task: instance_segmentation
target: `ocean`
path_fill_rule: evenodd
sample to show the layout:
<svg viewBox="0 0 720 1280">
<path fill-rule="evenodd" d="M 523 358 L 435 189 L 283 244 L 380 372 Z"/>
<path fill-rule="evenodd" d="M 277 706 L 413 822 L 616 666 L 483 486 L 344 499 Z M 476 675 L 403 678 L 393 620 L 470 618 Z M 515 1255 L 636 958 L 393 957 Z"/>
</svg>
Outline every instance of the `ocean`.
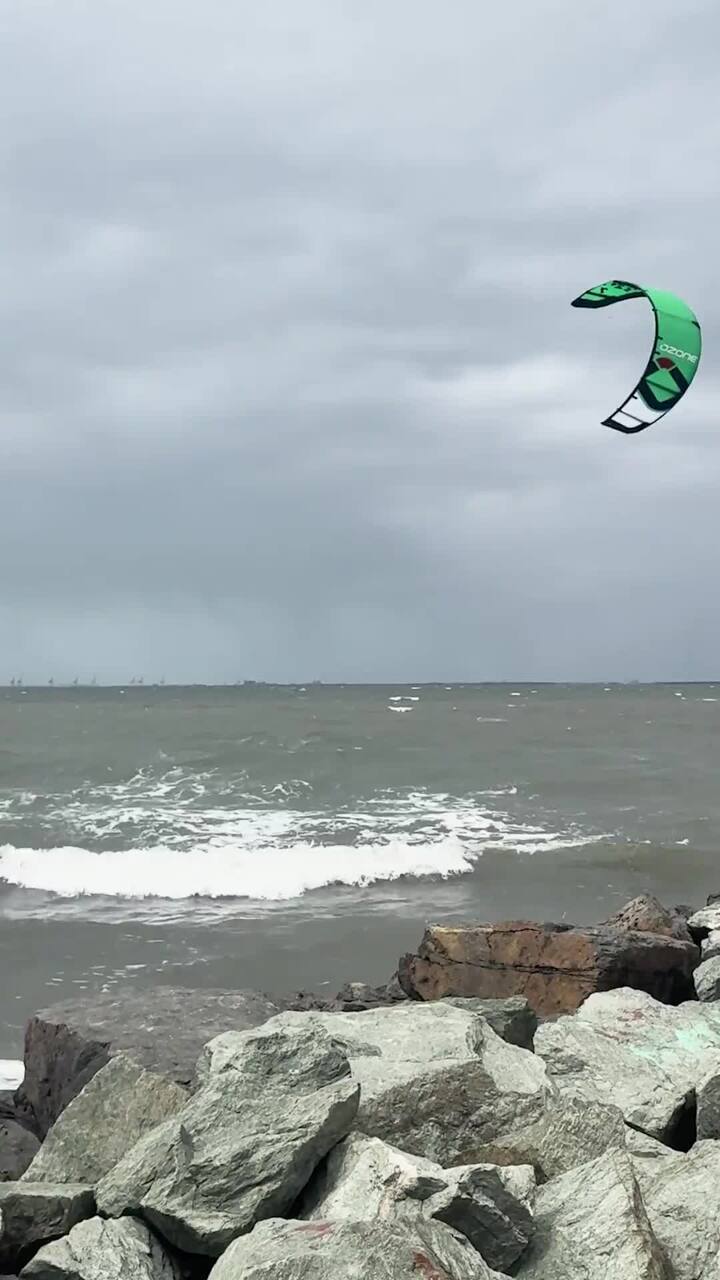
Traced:
<svg viewBox="0 0 720 1280">
<path fill-rule="evenodd" d="M 633 894 L 650 889 L 669 902 L 701 903 L 720 886 L 720 685 L 470 685 L 449 683 L 427 686 L 280 686 L 0 689 L 0 1059 L 18 1057 L 24 1021 L 35 1009 L 88 992 L 157 984 L 252 987 L 280 994 L 304 988 L 332 994 L 347 980 L 384 981 L 404 951 L 417 945 L 427 920 L 488 920 L 524 917 L 585 922 L 603 919 Z"/>
</svg>

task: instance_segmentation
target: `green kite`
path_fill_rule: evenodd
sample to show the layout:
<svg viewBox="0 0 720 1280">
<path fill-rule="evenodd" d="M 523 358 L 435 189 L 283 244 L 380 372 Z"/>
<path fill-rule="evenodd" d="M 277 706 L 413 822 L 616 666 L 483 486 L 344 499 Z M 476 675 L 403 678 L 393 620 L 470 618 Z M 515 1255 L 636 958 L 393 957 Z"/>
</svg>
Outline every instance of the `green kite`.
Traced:
<svg viewBox="0 0 720 1280">
<path fill-rule="evenodd" d="M 701 351 L 701 331 L 695 315 L 683 301 L 667 291 L 645 288 L 625 281 L 613 280 L 587 290 L 572 302 L 573 307 L 595 308 L 604 307 L 627 299 L 646 298 L 651 304 L 655 320 L 655 340 L 649 361 L 641 378 L 630 395 L 602 424 L 624 433 L 633 434 L 656 422 L 678 403 L 692 382 L 698 367 Z"/>
</svg>

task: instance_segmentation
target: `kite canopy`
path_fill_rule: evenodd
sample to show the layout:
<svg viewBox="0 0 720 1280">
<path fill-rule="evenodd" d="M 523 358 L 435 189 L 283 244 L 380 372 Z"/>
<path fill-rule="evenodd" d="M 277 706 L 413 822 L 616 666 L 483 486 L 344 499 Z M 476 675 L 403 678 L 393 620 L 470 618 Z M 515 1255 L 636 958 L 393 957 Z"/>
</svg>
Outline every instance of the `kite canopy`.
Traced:
<svg viewBox="0 0 720 1280">
<path fill-rule="evenodd" d="M 641 378 L 630 395 L 602 424 L 627 434 L 639 432 L 660 419 L 679 402 L 691 383 L 697 370 L 701 352 L 700 326 L 694 314 L 682 300 L 667 291 L 645 288 L 625 281 L 613 280 L 589 289 L 571 302 L 574 307 L 599 308 L 632 298 L 646 298 L 651 304 L 655 320 L 655 340 L 649 361 Z"/>
</svg>

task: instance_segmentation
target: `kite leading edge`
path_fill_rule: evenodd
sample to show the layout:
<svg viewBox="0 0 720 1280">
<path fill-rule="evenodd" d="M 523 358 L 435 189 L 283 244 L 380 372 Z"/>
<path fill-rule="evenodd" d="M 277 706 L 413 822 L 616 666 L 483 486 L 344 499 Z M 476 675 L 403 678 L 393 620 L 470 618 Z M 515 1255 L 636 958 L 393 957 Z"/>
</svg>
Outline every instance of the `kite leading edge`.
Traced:
<svg viewBox="0 0 720 1280">
<path fill-rule="evenodd" d="M 612 280 L 587 290 L 571 302 L 574 307 L 597 308 L 634 298 L 646 298 L 651 304 L 655 320 L 655 339 L 649 361 L 640 380 L 629 396 L 602 424 L 624 433 L 633 434 L 656 422 L 678 403 L 690 386 L 698 367 L 701 351 L 701 334 L 699 324 L 693 312 L 681 299 L 666 291 L 646 288 L 626 281 Z"/>
</svg>

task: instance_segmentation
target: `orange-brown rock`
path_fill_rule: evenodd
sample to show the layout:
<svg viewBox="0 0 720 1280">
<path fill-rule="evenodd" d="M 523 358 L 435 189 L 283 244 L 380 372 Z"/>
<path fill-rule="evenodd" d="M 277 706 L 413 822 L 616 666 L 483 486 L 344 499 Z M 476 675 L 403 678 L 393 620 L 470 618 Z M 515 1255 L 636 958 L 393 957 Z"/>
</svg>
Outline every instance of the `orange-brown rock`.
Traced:
<svg viewBox="0 0 720 1280">
<path fill-rule="evenodd" d="M 591 993 L 629 985 L 671 1005 L 694 997 L 692 974 L 699 961 L 699 949 L 692 943 L 652 933 L 602 926 L 586 928 L 512 921 L 495 924 L 452 927 L 434 925 L 427 928 L 417 953 L 405 955 L 400 961 L 399 978 L 404 990 L 413 999 L 434 1000 L 449 996 L 499 998 L 522 994 L 539 1015 L 551 1016 L 575 1010 Z"/>
</svg>

